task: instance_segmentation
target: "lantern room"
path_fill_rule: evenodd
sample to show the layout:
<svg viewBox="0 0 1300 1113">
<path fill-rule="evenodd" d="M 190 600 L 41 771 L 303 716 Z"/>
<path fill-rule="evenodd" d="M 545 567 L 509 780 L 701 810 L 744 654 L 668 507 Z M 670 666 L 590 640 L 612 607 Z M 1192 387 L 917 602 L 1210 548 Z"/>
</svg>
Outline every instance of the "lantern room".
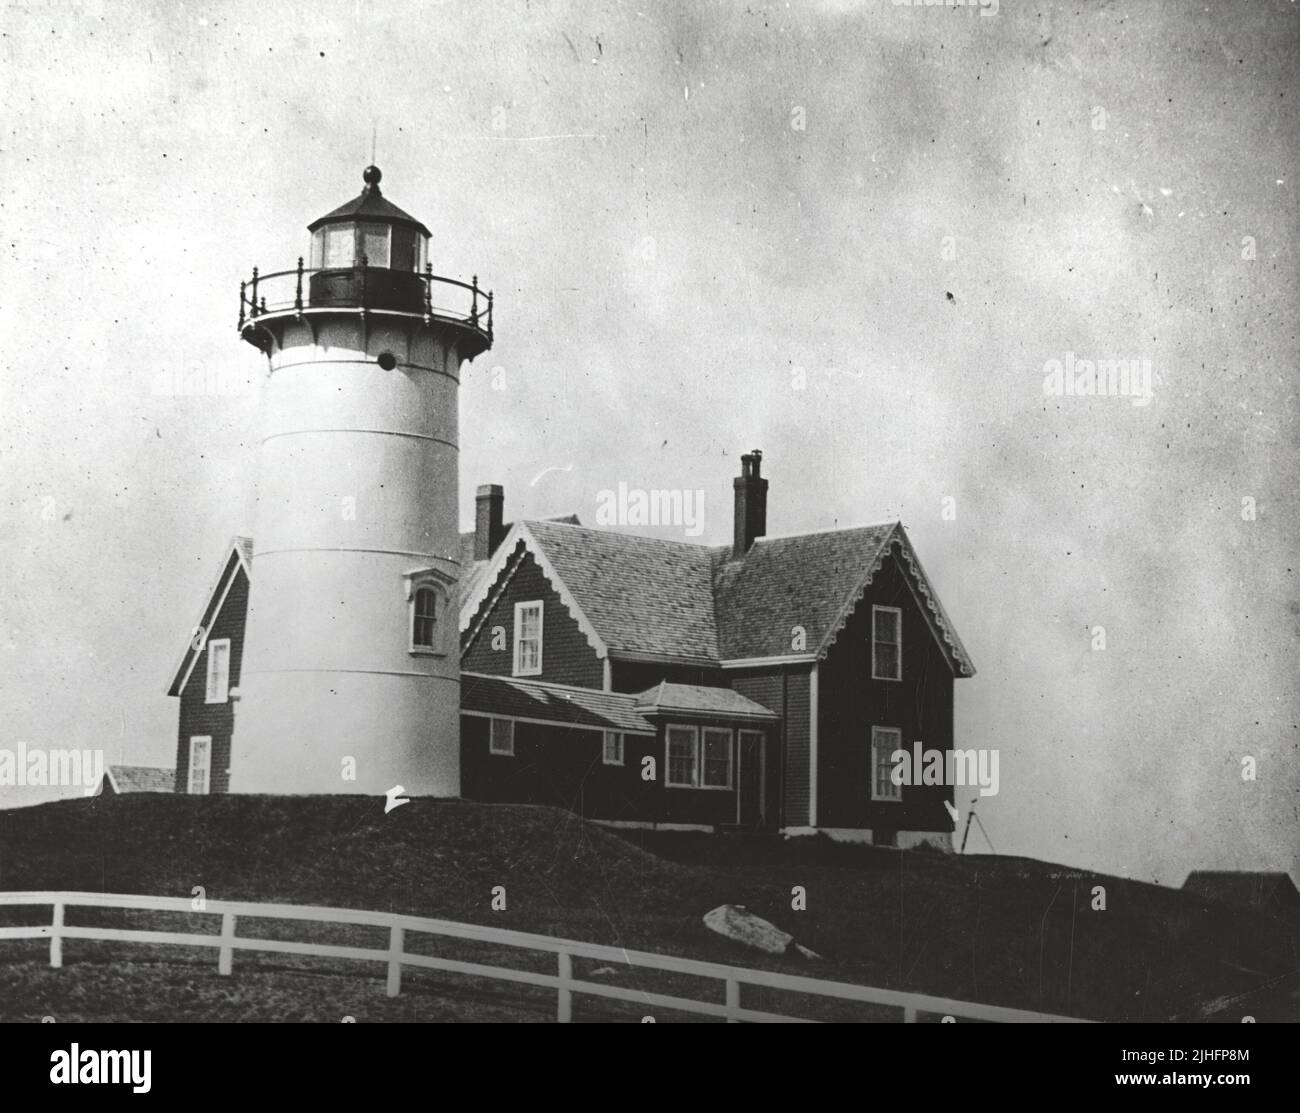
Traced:
<svg viewBox="0 0 1300 1113">
<path fill-rule="evenodd" d="M 428 256 L 429 230 L 420 222 L 384 198 L 380 192 L 381 171 L 372 164 L 363 171 L 364 189 L 358 197 L 312 223 L 308 229 L 312 234 L 310 264 L 311 269 L 341 269 L 366 266 L 409 272 L 423 272 Z"/>
<path fill-rule="evenodd" d="M 308 265 L 300 256 L 296 269 L 261 272 L 254 267 L 251 281 L 241 283 L 239 329 L 245 339 L 267 353 L 281 341 L 286 315 L 300 322 L 304 315 L 335 312 L 392 313 L 420 317 L 427 326 L 437 322 L 465 330 L 459 350 L 463 358 L 471 358 L 492 345 L 492 295 L 479 290 L 476 277 L 469 283 L 433 274 L 429 259 L 429 228 L 385 198 L 380 191 L 381 171 L 371 164 L 363 173 L 364 189 L 357 197 L 308 225 L 311 241 Z"/>
</svg>

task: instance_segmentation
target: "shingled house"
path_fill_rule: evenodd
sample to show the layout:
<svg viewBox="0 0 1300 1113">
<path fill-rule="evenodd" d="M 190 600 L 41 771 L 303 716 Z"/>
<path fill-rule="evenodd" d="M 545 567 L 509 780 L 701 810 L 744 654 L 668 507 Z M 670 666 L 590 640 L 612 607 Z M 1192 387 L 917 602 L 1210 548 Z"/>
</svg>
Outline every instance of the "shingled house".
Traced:
<svg viewBox="0 0 1300 1113">
<path fill-rule="evenodd" d="M 928 751 L 953 747 L 953 681 L 975 671 L 900 522 L 785 537 L 766 537 L 766 480 L 758 451 L 744 456 L 736 481 L 733 543 L 716 547 L 582 527 L 576 518 L 504 523 L 501 487 L 479 487 L 475 530 L 461 537 L 461 795 L 481 801 L 547 803 L 614 824 L 813 832 L 886 845 L 951 844 L 950 785 L 894 785 L 889 755 L 920 741 Z M 248 583 L 247 538 L 232 545 L 198 623 L 210 633 L 188 646 L 169 691 L 181 699 L 176 791 L 223 792 L 228 785 L 230 694 L 237 684 Z"/>
</svg>

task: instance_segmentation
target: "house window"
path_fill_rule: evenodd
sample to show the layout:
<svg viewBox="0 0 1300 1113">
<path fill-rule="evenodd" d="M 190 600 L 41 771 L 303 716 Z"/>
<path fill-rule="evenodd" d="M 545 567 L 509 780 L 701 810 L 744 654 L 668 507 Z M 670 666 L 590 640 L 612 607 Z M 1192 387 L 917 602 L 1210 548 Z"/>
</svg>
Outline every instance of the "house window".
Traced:
<svg viewBox="0 0 1300 1113">
<path fill-rule="evenodd" d="M 665 785 L 672 787 L 698 787 L 697 767 L 697 754 L 698 732 L 696 727 L 670 726 L 666 728 L 667 748 L 667 755 Z"/>
<path fill-rule="evenodd" d="M 667 757 L 667 768 L 665 784 L 670 787 L 728 789 L 732 788 L 732 765 L 733 759 L 732 730 L 723 728 L 680 726 L 666 727 Z"/>
<path fill-rule="evenodd" d="M 412 649 L 432 649 L 436 648 L 435 635 L 437 616 L 437 593 L 433 587 L 419 587 L 414 593 L 413 606 Z"/>
<path fill-rule="evenodd" d="M 902 748 L 902 735 L 899 729 L 873 726 L 871 740 L 871 764 L 872 776 L 871 799 L 879 801 L 896 801 L 901 799 L 901 787 L 893 782 L 891 775 L 894 765 L 890 755 Z"/>
<path fill-rule="evenodd" d="M 192 736 L 190 740 L 189 763 L 189 778 L 188 793 L 193 794 L 209 794 L 212 738 L 208 736 Z"/>
<path fill-rule="evenodd" d="M 702 733 L 702 787 L 727 789 L 731 787 L 732 777 L 732 733 L 730 729 L 705 728 Z"/>
<path fill-rule="evenodd" d="M 515 604 L 513 675 L 517 676 L 538 675 L 542 673 L 542 647 L 543 605 L 540 600 Z"/>
<path fill-rule="evenodd" d="M 498 718 L 493 717 L 490 721 L 490 736 L 489 749 L 491 754 L 509 756 L 513 756 L 515 752 L 514 745 L 514 721 L 510 719 Z"/>
<path fill-rule="evenodd" d="M 901 680 L 901 609 L 892 607 L 872 606 L 872 679 Z"/>
<path fill-rule="evenodd" d="M 229 683 L 230 639 L 220 639 L 207 642 L 207 675 L 205 703 L 223 703 L 228 701 Z"/>
<path fill-rule="evenodd" d="M 603 764 L 607 765 L 622 766 L 624 762 L 624 736 L 617 732 L 605 731 L 603 737 Z"/>
</svg>

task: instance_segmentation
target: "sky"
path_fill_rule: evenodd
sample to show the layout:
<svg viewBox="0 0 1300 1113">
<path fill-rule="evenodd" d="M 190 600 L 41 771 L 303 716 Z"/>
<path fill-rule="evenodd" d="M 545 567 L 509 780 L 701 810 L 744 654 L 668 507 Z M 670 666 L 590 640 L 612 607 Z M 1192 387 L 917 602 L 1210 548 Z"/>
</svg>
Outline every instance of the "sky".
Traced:
<svg viewBox="0 0 1300 1113">
<path fill-rule="evenodd" d="M 103 747 L 110 762 L 173 765 L 177 704 L 163 694 L 232 534 L 252 529 L 262 356 L 236 336 L 238 281 L 306 254 L 306 224 L 357 194 L 373 145 L 386 196 L 431 227 L 434 271 L 478 278 L 496 293 L 496 346 L 462 372 L 460 502 L 469 529 L 477 484 L 503 483 L 508 519 L 575 512 L 591 525 L 606 489 L 704 490 L 704 544 L 727 544 L 739 454 L 763 449 L 771 535 L 902 519 L 979 672 L 955 685 L 958 742 L 1000 751 L 1000 793 L 981 800 L 970 849 L 1030 856 L 1178 886 L 1190 868 L 1300 870 L 1300 745 L 1297 466 L 1297 6 L 1292 3 L 999 3 L 996 14 L 871 0 L 796 3 L 83 3 L 0 3 L 0 508 L 0 747 Z M 1125 359 L 1150 365 L 1151 399 L 1046 393 L 1051 363 Z M 36 802 L 37 790 L 0 788 L 0 807 Z"/>
</svg>

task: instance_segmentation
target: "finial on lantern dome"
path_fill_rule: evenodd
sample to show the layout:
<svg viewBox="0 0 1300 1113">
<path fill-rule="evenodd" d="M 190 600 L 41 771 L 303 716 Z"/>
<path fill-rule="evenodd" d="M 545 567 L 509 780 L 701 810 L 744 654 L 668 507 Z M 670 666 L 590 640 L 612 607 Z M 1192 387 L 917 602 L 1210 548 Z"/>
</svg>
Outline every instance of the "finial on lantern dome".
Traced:
<svg viewBox="0 0 1300 1113">
<path fill-rule="evenodd" d="M 379 192 L 378 187 L 382 177 L 382 172 L 376 165 L 369 165 L 363 172 L 363 181 L 365 182 L 367 191 Z"/>
</svg>

